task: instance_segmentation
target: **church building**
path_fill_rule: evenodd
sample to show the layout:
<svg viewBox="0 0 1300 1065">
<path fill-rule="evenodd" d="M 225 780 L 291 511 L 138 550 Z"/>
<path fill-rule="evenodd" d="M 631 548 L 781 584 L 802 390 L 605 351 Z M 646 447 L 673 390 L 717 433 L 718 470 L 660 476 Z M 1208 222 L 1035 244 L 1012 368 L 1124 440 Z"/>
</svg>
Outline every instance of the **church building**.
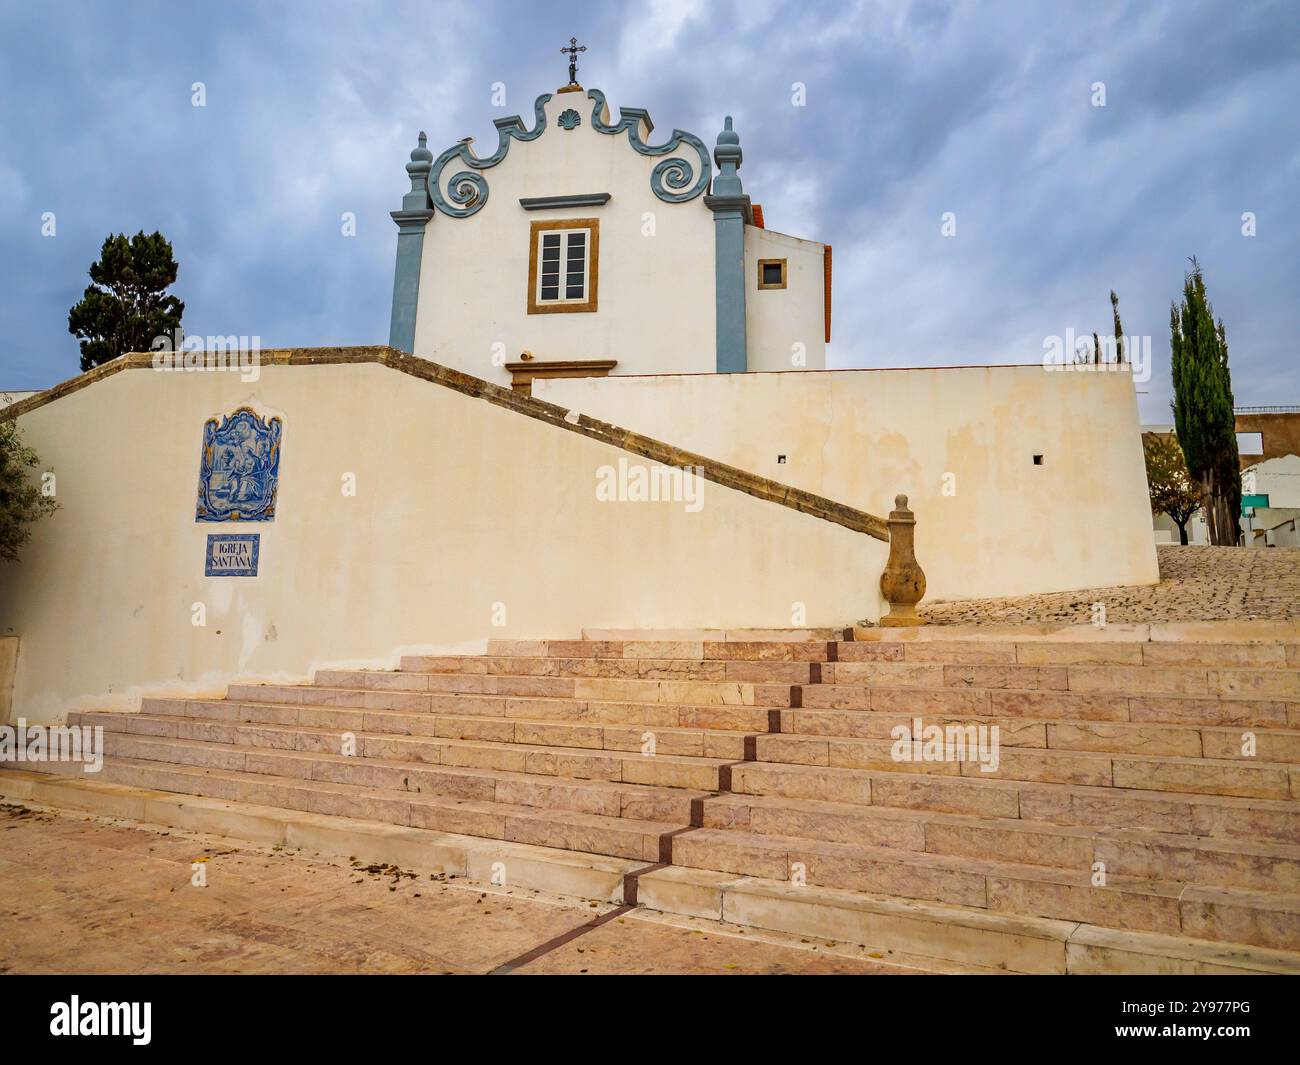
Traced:
<svg viewBox="0 0 1300 1065">
<path fill-rule="evenodd" d="M 479 156 L 468 137 L 434 156 L 422 132 L 407 167 L 412 187 L 393 217 L 399 232 L 389 345 L 497 383 L 518 383 L 539 378 L 823 369 L 831 322 L 831 247 L 765 228 L 763 212 L 742 190 L 740 136 L 727 117 L 713 147 L 714 175 L 707 145 L 696 135 L 676 128 L 658 143 L 648 110 L 623 106 L 614 120 L 604 93 L 573 82 L 536 98 L 530 125 L 517 116 L 496 119 L 498 142 L 490 154 Z"/>
<path fill-rule="evenodd" d="M 259 912 L 282 876 L 244 903 L 213 879 L 216 907 L 186 901 L 189 847 L 221 835 L 358 875 L 367 868 L 448 896 L 451 914 L 475 912 L 473 964 L 499 974 L 588 964 L 573 937 L 592 932 L 604 970 L 651 965 L 602 934 L 623 924 L 722 941 L 817 945 L 821 970 L 1059 973 L 1300 972 L 1300 632 L 1294 622 L 1241 622 L 1237 589 L 1225 625 L 1179 623 L 1185 589 L 1230 590 L 1199 575 L 1149 597 L 1130 588 L 1159 583 L 1132 364 L 1056 365 L 1034 350 L 1005 352 L 1004 364 L 911 368 L 830 368 L 831 246 L 772 230 L 745 191 L 735 100 L 717 99 L 713 144 L 579 85 L 572 60 L 568 82 L 537 97 L 531 115 L 496 119 L 496 146 L 418 147 L 375 172 L 393 184 L 396 259 L 388 343 L 253 351 L 251 364 L 131 352 L 37 394 L 0 398 L 0 432 L 16 423 L 59 509 L 35 523 L 17 561 L 0 560 L 0 799 L 120 818 L 98 835 L 51 825 L 53 848 L 24 883 L 46 912 L 54 864 L 122 844 L 161 929 L 198 916 L 200 951 L 172 944 L 176 966 L 243 967 L 304 934 L 310 911 Z M 448 968 L 447 921 L 406 893 L 384 910 L 358 893 L 324 915 L 339 926 L 372 909 L 376 919 L 334 946 L 294 955 L 313 967 Z M 840 288 L 869 313 L 894 297 L 843 269 L 879 251 L 867 239 L 841 258 Z M 178 834 L 161 858 L 134 844 L 120 821 L 148 822 Z M 77 918 L 118 885 L 74 867 Z M 1258 422 L 1261 455 L 1291 455 L 1293 432 Z M 1255 505 L 1281 502 L 1282 476 L 1260 468 Z M 508 912 L 542 891 L 554 925 Z M 956 624 L 932 603 L 963 600 L 984 625 Z M 428 934 L 407 956 L 382 949 L 422 921 Z M 257 921 L 242 942 L 225 934 L 251 913 Z M 241 883 L 251 850 L 230 845 Z"/>
</svg>

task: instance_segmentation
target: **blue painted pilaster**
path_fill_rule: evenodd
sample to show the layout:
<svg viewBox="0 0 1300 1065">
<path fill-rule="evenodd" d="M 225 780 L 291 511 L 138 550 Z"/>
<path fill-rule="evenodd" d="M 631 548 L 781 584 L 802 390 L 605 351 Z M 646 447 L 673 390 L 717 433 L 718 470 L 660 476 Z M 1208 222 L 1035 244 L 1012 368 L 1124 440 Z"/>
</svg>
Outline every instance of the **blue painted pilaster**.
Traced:
<svg viewBox="0 0 1300 1065">
<path fill-rule="evenodd" d="M 420 132 L 418 147 L 411 152 L 411 160 L 406 167 L 411 183 L 411 189 L 403 198 L 402 210 L 390 212 L 399 232 L 397 245 L 389 345 L 402 351 L 413 353 L 419 293 L 423 245 L 426 227 L 434 212 L 427 192 L 427 180 L 433 157 L 427 146 L 426 133 Z"/>
<path fill-rule="evenodd" d="M 752 208 L 737 172 L 743 158 L 738 136 L 732 128 L 732 117 L 726 116 L 724 129 L 718 136 L 713 157 L 721 172 L 713 181 L 712 194 L 705 197 L 705 204 L 713 211 L 715 220 L 715 274 L 716 370 L 720 373 L 747 371 L 746 294 L 744 255 L 744 225 L 752 222 Z"/>
</svg>

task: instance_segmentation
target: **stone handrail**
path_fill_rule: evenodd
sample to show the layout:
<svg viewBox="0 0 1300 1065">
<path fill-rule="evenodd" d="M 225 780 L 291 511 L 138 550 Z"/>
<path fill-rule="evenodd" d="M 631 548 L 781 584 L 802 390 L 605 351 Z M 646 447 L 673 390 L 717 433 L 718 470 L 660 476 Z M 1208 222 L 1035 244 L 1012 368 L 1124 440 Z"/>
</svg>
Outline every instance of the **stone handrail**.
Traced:
<svg viewBox="0 0 1300 1065">
<path fill-rule="evenodd" d="M 631 431 L 386 346 L 268 349 L 258 353 L 259 366 L 309 366 L 339 364 L 376 363 L 512 410 L 523 415 L 595 439 L 668 466 L 692 467 L 701 478 L 842 526 L 888 543 L 890 538 L 889 524 L 882 518 L 792 486 L 786 485 Z M 126 369 L 154 369 L 155 355 L 147 352 L 127 354 L 0 410 L 0 420 L 11 420 Z"/>
</svg>

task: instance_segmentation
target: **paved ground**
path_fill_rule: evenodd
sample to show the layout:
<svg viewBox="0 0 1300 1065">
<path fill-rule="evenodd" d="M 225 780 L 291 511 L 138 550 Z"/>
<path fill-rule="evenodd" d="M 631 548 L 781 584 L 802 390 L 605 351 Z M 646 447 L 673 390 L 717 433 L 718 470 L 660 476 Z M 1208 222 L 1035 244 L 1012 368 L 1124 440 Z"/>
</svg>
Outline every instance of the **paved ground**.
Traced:
<svg viewBox="0 0 1300 1065">
<path fill-rule="evenodd" d="M 1145 588 L 1108 588 L 1014 598 L 977 600 L 953 603 L 921 604 L 920 611 L 930 623 L 961 625 L 1039 623 L 1086 623 L 1091 621 L 1092 603 L 1103 602 L 1109 623 L 1176 622 L 1222 620 L 1300 620 L 1300 548 L 1258 549 L 1164 545 L 1157 547 L 1161 579 L 1158 585 Z"/>
<path fill-rule="evenodd" d="M 0 804 L 0 973 L 488 973 L 504 967 L 520 973 L 606 974 L 611 973 L 886 973 L 915 971 L 873 960 L 864 949 L 634 911 L 614 915 L 610 904 L 581 904 L 531 892 L 490 892 L 471 884 L 246 845 L 220 839 Z M 208 886 L 191 886 L 192 864 L 202 859 Z M 607 922 L 566 940 L 568 936 L 602 915 Z"/>
</svg>

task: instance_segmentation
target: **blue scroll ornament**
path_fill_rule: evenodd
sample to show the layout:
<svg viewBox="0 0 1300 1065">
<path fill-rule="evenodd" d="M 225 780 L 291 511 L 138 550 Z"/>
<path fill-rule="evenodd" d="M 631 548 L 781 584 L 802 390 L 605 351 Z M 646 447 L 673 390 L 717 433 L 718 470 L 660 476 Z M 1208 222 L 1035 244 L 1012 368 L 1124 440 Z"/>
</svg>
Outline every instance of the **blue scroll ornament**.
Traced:
<svg viewBox="0 0 1300 1065">
<path fill-rule="evenodd" d="M 538 97 L 534 104 L 535 126 L 528 131 L 519 115 L 494 120 L 498 135 L 498 148 L 489 156 L 479 159 L 464 140 L 443 152 L 432 164 L 427 179 L 428 197 L 438 211 L 455 218 L 469 217 L 482 209 L 488 199 L 490 189 L 482 172 L 499 164 L 506 158 L 512 140 L 531 141 L 541 136 L 547 125 L 545 106 L 552 96 L 548 93 Z M 586 94 L 593 102 L 592 125 L 599 132 L 612 136 L 626 131 L 629 144 L 639 154 L 652 158 L 665 157 L 652 170 L 650 184 L 655 197 L 670 203 L 686 202 L 698 196 L 708 188 L 712 173 L 709 150 L 696 135 L 674 128 L 671 138 L 662 145 L 648 145 L 640 138 L 640 123 L 649 118 L 644 108 L 621 108 L 619 121 L 611 125 L 603 121 L 602 115 L 607 109 L 606 98 L 600 90 L 592 89 Z M 442 172 L 455 159 L 471 169 L 458 171 L 449 178 L 443 191 Z M 699 156 L 698 166 L 692 159 L 670 153 L 678 151 L 684 144 Z M 564 128 L 570 129 L 577 125 L 567 111 L 558 119 Z"/>
</svg>

